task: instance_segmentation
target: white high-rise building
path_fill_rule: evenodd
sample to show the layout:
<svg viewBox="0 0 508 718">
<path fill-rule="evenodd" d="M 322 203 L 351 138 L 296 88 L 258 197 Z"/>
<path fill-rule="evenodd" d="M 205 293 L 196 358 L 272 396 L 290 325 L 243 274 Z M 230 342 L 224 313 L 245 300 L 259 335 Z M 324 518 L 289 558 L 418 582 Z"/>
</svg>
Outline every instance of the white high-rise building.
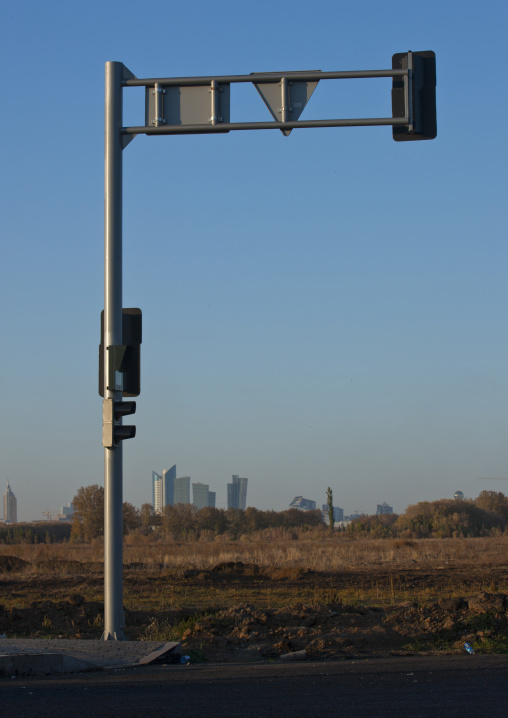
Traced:
<svg viewBox="0 0 508 718">
<path fill-rule="evenodd" d="M 176 464 L 169 469 L 164 469 L 162 476 L 152 470 L 152 503 L 155 513 L 161 514 L 164 507 L 168 505 L 174 505 L 174 488 L 176 476 Z"/>
<path fill-rule="evenodd" d="M 3 499 L 3 503 L 4 521 L 8 523 L 17 523 L 17 501 L 15 496 L 10 487 L 9 482 L 7 482 L 7 487 Z"/>
</svg>

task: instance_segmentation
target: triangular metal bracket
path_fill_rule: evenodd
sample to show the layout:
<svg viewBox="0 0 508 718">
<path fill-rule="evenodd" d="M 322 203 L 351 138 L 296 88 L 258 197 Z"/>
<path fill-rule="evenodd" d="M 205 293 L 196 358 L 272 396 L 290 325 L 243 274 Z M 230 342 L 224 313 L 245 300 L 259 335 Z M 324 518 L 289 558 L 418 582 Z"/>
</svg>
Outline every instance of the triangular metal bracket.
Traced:
<svg viewBox="0 0 508 718">
<path fill-rule="evenodd" d="M 132 79 L 137 79 L 137 77 L 124 65 L 123 64 L 122 73 L 122 80 L 124 81 Z"/>
<path fill-rule="evenodd" d="M 266 73 L 267 76 L 275 76 L 280 78 L 280 82 L 257 82 L 253 83 L 266 105 L 275 121 L 280 122 L 298 120 L 315 89 L 319 81 L 311 81 L 291 80 L 291 72 L 286 73 Z M 291 130 L 280 129 L 285 136 L 290 135 Z"/>
<path fill-rule="evenodd" d="M 137 136 L 133 134 L 122 134 L 121 141 L 122 150 L 126 148 L 129 143 Z"/>
</svg>

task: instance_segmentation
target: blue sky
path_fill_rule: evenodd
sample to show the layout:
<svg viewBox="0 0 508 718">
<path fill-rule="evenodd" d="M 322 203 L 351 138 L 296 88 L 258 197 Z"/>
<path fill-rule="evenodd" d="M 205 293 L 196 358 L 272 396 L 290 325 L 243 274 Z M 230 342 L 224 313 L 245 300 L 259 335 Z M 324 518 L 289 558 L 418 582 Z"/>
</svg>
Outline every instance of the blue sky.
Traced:
<svg viewBox="0 0 508 718">
<path fill-rule="evenodd" d="M 343 509 L 372 512 L 384 500 L 402 512 L 409 503 L 452 496 L 457 488 L 474 497 L 483 489 L 506 490 L 508 483 L 476 481 L 479 476 L 508 476 L 508 395 L 506 189 L 505 3 L 441 2 L 404 6 L 399 2 L 314 3 L 152 2 L 141 11 L 139 3 L 3 0 L 0 19 L 3 113 L 1 188 L 3 374 L 0 481 L 10 481 L 24 521 L 69 502 L 80 486 L 103 482 L 100 397 L 97 392 L 97 352 L 103 296 L 103 165 L 104 63 L 121 60 L 137 77 L 241 74 L 282 70 L 351 70 L 388 68 L 396 51 L 435 50 L 437 62 L 438 138 L 432 142 L 394 143 L 389 127 L 298 130 L 287 139 L 275 131 L 237 132 L 222 136 L 138 137 L 124 150 L 124 305 L 143 308 L 142 389 L 135 418 L 138 436 L 124 445 L 124 498 L 138 506 L 151 500 L 150 472 L 177 464 L 178 473 L 209 484 L 222 506 L 232 473 L 249 477 L 248 504 L 283 510 L 296 494 L 324 503 L 327 485 Z M 320 82 L 301 119 L 390 115 L 390 80 Z M 231 121 L 271 119 L 253 86 L 231 87 Z M 124 90 L 125 125 L 142 124 L 145 111 L 142 89 Z"/>
</svg>

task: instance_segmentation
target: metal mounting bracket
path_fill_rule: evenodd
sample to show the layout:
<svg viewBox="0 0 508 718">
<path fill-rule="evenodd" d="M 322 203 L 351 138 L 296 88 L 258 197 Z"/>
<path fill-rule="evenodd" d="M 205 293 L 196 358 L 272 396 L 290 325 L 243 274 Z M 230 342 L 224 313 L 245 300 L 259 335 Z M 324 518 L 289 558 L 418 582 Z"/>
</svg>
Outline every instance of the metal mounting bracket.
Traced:
<svg viewBox="0 0 508 718">
<path fill-rule="evenodd" d="M 166 90 L 157 82 L 152 92 L 155 97 L 155 116 L 151 123 L 156 127 L 159 127 L 160 125 L 165 124 L 164 114 L 163 99 L 163 95 L 166 94 Z"/>
</svg>

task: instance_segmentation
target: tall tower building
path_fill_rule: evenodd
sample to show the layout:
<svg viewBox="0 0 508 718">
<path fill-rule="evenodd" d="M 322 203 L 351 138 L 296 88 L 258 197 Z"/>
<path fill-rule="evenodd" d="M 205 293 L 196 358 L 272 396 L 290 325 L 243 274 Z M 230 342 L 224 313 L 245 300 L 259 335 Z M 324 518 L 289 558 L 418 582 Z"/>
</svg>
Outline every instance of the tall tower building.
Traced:
<svg viewBox="0 0 508 718">
<path fill-rule="evenodd" d="M 232 475 L 232 483 L 227 484 L 227 502 L 228 508 L 242 509 L 245 510 L 246 506 L 247 487 L 248 479 L 246 478 L 239 477 L 239 475 Z"/>
<path fill-rule="evenodd" d="M 162 477 L 154 471 L 152 471 L 152 505 L 155 513 L 160 513 L 162 509 Z"/>
<path fill-rule="evenodd" d="M 181 504 L 190 504 L 190 476 L 183 476 L 175 479 L 174 484 L 174 505 Z"/>
<path fill-rule="evenodd" d="M 163 489 L 163 505 L 174 505 L 174 495 L 176 475 L 176 465 L 174 465 L 169 469 L 164 469 L 162 479 Z"/>
<path fill-rule="evenodd" d="M 17 501 L 15 496 L 10 487 L 9 482 L 7 482 L 7 487 L 3 499 L 3 508 L 4 518 L 5 522 L 12 523 L 17 523 Z"/>
<path fill-rule="evenodd" d="M 162 476 L 161 476 L 154 471 L 152 473 L 152 501 L 154 512 L 160 514 L 166 505 L 174 505 L 174 492 L 176 476 L 176 464 L 172 468 L 164 470 Z"/>
</svg>

